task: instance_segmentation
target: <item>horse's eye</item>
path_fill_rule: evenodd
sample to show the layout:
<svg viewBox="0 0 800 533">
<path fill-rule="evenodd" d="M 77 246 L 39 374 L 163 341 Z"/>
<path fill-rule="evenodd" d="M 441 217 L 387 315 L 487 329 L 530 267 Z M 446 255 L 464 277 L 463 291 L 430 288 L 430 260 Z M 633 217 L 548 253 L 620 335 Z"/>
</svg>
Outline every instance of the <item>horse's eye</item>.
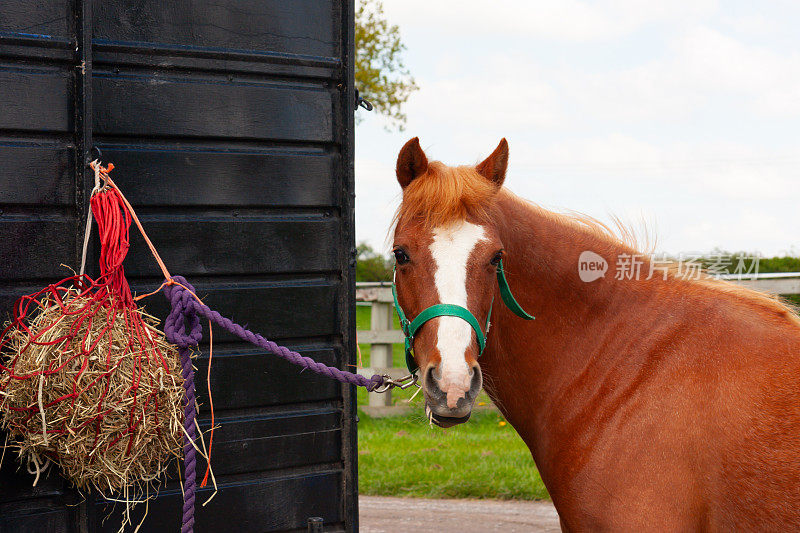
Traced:
<svg viewBox="0 0 800 533">
<path fill-rule="evenodd" d="M 495 266 L 499 265 L 503 255 L 503 251 L 498 251 L 494 256 L 490 262 L 490 264 Z"/>
<path fill-rule="evenodd" d="M 395 258 L 397 265 L 403 265 L 411 261 L 408 255 L 402 248 L 398 248 L 393 251 Z"/>
</svg>

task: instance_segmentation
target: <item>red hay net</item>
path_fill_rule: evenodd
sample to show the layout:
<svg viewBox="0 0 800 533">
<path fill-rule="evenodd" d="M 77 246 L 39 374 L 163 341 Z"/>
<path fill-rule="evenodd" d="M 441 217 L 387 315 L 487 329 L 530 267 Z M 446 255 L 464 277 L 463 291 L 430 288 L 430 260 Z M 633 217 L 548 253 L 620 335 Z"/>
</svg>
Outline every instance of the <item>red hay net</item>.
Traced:
<svg viewBox="0 0 800 533">
<path fill-rule="evenodd" d="M 156 328 L 157 322 L 136 306 L 122 265 L 130 247 L 129 230 L 132 218 L 119 192 L 113 187 L 104 187 L 91 197 L 90 203 L 100 238 L 100 276 L 94 280 L 86 275 L 70 276 L 35 293 L 21 297 L 13 306 L 13 318 L 0 335 L 0 406 L 3 410 L 3 424 L 23 451 L 41 454 L 65 467 L 65 473 L 80 487 L 91 484 L 102 490 L 117 490 L 131 482 L 150 480 L 162 472 L 168 456 L 179 454 L 181 433 L 179 419 L 182 393 L 176 351 Z M 98 472 L 91 473 L 87 465 L 99 461 Z M 61 386 L 61 392 L 54 398 L 52 392 Z M 126 461 L 143 463 L 132 468 Z M 64 464 L 77 462 L 71 469 Z"/>
</svg>

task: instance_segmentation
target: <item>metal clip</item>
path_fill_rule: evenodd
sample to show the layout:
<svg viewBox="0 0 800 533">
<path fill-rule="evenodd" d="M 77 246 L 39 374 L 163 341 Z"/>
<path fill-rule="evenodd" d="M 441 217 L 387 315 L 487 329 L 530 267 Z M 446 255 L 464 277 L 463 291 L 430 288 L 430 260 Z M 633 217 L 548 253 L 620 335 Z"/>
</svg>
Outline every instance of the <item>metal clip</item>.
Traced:
<svg viewBox="0 0 800 533">
<path fill-rule="evenodd" d="M 388 374 L 383 374 L 384 383 L 371 392 L 384 393 L 394 388 L 398 388 L 404 390 L 418 383 L 418 373 L 411 373 L 410 374 L 396 380 L 392 379 Z"/>
<path fill-rule="evenodd" d="M 355 109 L 358 109 L 359 106 L 367 111 L 373 111 L 373 105 L 368 101 L 361 97 L 358 89 L 355 89 Z"/>
</svg>

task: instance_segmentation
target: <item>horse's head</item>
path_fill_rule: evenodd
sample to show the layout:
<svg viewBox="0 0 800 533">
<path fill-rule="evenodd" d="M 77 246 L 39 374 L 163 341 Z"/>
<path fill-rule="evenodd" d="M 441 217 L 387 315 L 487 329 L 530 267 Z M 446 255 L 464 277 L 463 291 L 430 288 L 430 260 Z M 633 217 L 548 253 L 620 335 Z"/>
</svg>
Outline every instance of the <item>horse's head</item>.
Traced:
<svg viewBox="0 0 800 533">
<path fill-rule="evenodd" d="M 449 167 L 439 162 L 429 162 L 415 137 L 405 144 L 398 157 L 396 174 L 403 191 L 403 200 L 397 215 L 394 236 L 395 280 L 400 312 L 412 323 L 424 313 L 418 322 L 416 331 L 411 331 L 414 363 L 418 366 L 428 414 L 436 424 L 446 428 L 469 419 L 474 401 L 482 386 L 482 376 L 478 358 L 482 350 L 490 312 L 497 285 L 496 276 L 503 252 L 503 246 L 492 220 L 494 199 L 504 180 L 508 158 L 508 146 L 505 138 L 486 160 L 476 166 Z"/>
</svg>

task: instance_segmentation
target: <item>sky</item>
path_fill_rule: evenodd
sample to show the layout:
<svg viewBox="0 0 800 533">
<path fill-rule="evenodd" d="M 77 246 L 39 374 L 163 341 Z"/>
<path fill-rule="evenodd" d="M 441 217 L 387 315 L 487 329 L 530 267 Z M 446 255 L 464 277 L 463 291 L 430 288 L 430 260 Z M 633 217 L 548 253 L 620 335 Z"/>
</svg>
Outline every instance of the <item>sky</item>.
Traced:
<svg viewBox="0 0 800 533">
<path fill-rule="evenodd" d="M 388 21 L 399 26 L 406 47 L 405 61 L 420 88 L 404 106 L 409 119 L 404 132 L 386 131 L 387 120 L 359 109 L 364 120 L 356 127 L 356 239 L 385 252 L 392 246 L 386 235 L 401 192 L 393 173 L 398 151 L 408 139 L 417 135 L 429 159 L 454 165 L 479 163 L 506 137 L 511 148 L 506 188 L 548 209 L 563 212 L 578 211 L 608 222 L 615 215 L 655 243 L 655 250 L 671 254 L 708 252 L 714 249 L 766 255 L 800 255 L 800 30 L 800 3 L 794 0 L 750 1 L 676 0 L 665 2 L 624 0 L 586 1 L 497 0 L 383 0 Z"/>
</svg>

